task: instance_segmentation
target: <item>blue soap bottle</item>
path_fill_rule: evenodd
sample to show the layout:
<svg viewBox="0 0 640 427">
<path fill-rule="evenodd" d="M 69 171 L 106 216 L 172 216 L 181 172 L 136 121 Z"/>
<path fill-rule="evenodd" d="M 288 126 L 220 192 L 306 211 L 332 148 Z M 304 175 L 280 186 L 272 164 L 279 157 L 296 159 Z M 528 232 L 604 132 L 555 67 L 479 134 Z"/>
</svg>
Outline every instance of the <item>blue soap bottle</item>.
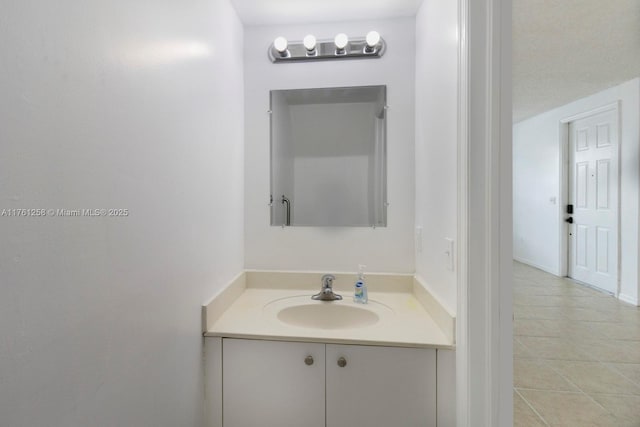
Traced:
<svg viewBox="0 0 640 427">
<path fill-rule="evenodd" d="M 366 284 L 364 278 L 364 271 L 365 265 L 359 265 L 358 279 L 355 284 L 354 289 L 354 303 L 360 303 L 364 304 L 368 303 L 368 294 Z"/>
</svg>

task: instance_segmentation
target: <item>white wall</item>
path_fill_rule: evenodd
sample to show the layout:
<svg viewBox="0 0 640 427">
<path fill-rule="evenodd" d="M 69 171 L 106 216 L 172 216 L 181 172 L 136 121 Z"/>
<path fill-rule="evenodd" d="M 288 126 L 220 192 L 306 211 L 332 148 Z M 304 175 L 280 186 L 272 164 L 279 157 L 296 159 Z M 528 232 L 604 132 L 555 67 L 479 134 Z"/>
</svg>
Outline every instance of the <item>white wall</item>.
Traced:
<svg viewBox="0 0 640 427">
<path fill-rule="evenodd" d="M 621 222 L 620 227 L 621 299 L 638 304 L 639 213 L 640 189 L 640 176 L 638 170 L 640 154 L 640 79 L 635 79 L 623 84 L 515 124 L 513 128 L 514 212 L 514 258 L 557 275 L 567 274 L 561 270 L 561 258 L 567 255 L 561 252 L 561 233 L 564 210 L 560 198 L 561 179 L 560 157 L 562 146 L 560 131 L 560 121 L 567 118 L 617 101 L 621 101 L 621 114 L 620 145 L 621 155 L 620 170 Z M 558 200 L 554 204 L 552 198 Z"/>
<path fill-rule="evenodd" d="M 415 199 L 415 225 L 422 229 L 422 240 L 416 242 L 416 273 L 435 298 L 454 316 L 457 311 L 457 266 L 454 259 L 454 272 L 447 268 L 445 237 L 453 239 L 457 246 L 457 220 L 459 215 L 457 203 L 458 189 L 457 181 L 458 129 L 458 3 L 447 0 L 424 1 L 416 17 L 416 55 L 415 160 L 416 176 Z M 443 377 L 438 391 L 444 398 L 438 405 L 439 425 L 456 426 L 456 404 L 446 404 L 451 400 L 456 401 L 456 352 L 445 353 L 444 363 L 440 366 L 442 352 L 438 350 L 439 372 Z"/>
<path fill-rule="evenodd" d="M 456 272 L 447 268 L 445 237 L 454 239 L 454 253 L 457 249 L 457 174 L 458 78 L 458 10 L 457 3 L 445 0 L 423 2 L 416 18 L 416 190 L 416 226 L 422 227 L 422 251 L 416 253 L 416 271 L 431 292 L 451 313 L 455 313 L 457 296 Z"/>
<path fill-rule="evenodd" d="M 0 217 L 0 423 L 3 427 L 202 426 L 203 404 L 202 347 L 200 305 L 243 268 L 243 103 L 242 58 L 235 49 L 242 44 L 242 26 L 227 1 L 68 1 L 0 1 L 0 208 L 129 208 L 128 218 L 52 217 Z"/>
<path fill-rule="evenodd" d="M 358 264 L 367 264 L 369 271 L 390 272 L 414 272 L 413 235 L 414 215 L 414 51 L 415 47 L 413 18 L 391 20 L 350 22 L 288 26 L 269 26 L 249 27 L 245 28 L 245 73 L 246 195 L 245 244 L 247 268 L 336 271 L 355 271 Z M 345 227 L 270 227 L 269 222 L 269 118 L 267 112 L 269 105 L 269 90 L 276 89 L 378 85 L 388 86 L 387 101 L 391 107 L 388 113 L 388 224 L 387 228 Z M 378 30 L 387 41 L 388 50 L 382 59 L 334 61 L 286 64 L 272 64 L 267 57 L 267 48 L 276 36 L 282 35 L 291 40 L 300 40 L 308 33 L 313 33 L 320 39 L 331 38 L 340 31 L 353 36 L 363 36 L 372 29 Z"/>
</svg>

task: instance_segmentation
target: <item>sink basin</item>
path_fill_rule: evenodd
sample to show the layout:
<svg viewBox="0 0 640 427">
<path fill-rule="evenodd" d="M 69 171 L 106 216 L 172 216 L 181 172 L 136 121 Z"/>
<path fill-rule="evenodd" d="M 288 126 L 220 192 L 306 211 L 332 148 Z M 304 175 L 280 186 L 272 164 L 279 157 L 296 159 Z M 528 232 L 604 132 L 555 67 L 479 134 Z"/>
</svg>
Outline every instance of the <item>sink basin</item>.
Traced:
<svg viewBox="0 0 640 427">
<path fill-rule="evenodd" d="M 380 318 L 375 312 L 362 308 L 346 305 L 340 305 L 333 303 L 322 303 L 316 304 L 297 305 L 281 309 L 276 316 L 280 321 L 293 326 L 323 329 L 334 329 L 357 328 L 370 326 L 378 322 Z"/>
<path fill-rule="evenodd" d="M 266 304 L 263 309 L 263 319 L 269 322 L 273 321 L 290 326 L 323 330 L 330 330 L 363 328 L 371 326 L 388 317 L 393 315 L 393 310 L 384 304 L 371 300 L 366 305 L 358 304 L 348 300 L 327 302 L 312 300 L 310 295 L 299 295 L 274 300 Z"/>
</svg>

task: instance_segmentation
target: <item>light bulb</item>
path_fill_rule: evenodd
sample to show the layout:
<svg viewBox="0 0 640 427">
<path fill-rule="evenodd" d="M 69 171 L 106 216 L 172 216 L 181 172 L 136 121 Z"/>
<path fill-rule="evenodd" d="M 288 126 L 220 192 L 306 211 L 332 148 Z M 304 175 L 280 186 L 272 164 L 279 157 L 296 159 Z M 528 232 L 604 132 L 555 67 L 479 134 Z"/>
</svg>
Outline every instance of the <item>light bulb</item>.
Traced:
<svg viewBox="0 0 640 427">
<path fill-rule="evenodd" d="M 316 46 L 316 37 L 310 34 L 306 36 L 305 36 L 303 40 L 303 43 L 306 49 L 311 52 L 311 51 L 315 50 Z"/>
<path fill-rule="evenodd" d="M 349 40 L 347 35 L 343 33 L 339 33 L 341 34 L 336 35 L 334 41 L 335 45 L 338 50 L 343 50 L 347 45 Z"/>
<path fill-rule="evenodd" d="M 273 42 L 275 48 L 278 52 L 282 53 L 286 52 L 288 46 L 288 42 L 286 38 L 282 37 L 278 37 L 274 40 L 274 44 Z"/>
<path fill-rule="evenodd" d="M 380 41 L 381 38 L 379 33 L 376 31 L 370 31 L 366 36 L 366 42 L 368 46 L 372 48 L 376 46 Z"/>
</svg>

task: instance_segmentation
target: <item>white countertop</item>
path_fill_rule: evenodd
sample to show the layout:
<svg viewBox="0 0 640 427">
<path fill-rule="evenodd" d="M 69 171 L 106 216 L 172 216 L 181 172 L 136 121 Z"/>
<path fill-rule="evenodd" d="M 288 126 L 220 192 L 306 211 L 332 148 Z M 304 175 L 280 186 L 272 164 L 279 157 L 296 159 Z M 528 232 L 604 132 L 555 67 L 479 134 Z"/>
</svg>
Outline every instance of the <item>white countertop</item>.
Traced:
<svg viewBox="0 0 640 427">
<path fill-rule="evenodd" d="M 437 324 L 414 294 L 402 288 L 399 292 L 382 291 L 378 292 L 369 291 L 369 304 L 364 306 L 353 302 L 351 293 L 336 291 L 344 296 L 343 300 L 330 302 L 312 301 L 310 296 L 314 293 L 308 289 L 276 289 L 245 287 L 237 291 L 237 296 L 228 306 L 206 329 L 205 336 L 332 343 L 430 348 L 454 348 L 454 343 Z M 332 304 L 366 309 L 376 313 L 380 319 L 372 325 L 351 328 L 311 327 L 294 326 L 279 320 L 277 314 L 281 309 L 300 304 L 306 305 L 319 304 Z"/>
</svg>

